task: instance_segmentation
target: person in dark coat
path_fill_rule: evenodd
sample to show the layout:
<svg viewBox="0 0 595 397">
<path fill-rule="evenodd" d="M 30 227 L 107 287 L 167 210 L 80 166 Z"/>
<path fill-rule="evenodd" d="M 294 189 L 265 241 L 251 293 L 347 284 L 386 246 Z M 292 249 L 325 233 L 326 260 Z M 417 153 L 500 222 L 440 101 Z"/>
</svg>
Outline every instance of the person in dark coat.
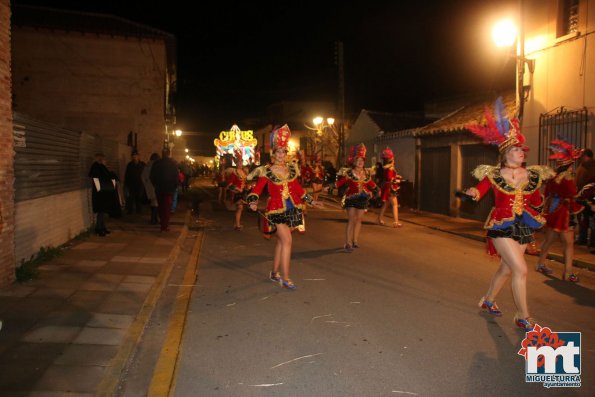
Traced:
<svg viewBox="0 0 595 397">
<path fill-rule="evenodd" d="M 151 208 L 151 213 L 150 224 L 158 224 L 158 204 L 154 186 L 151 182 L 150 177 L 151 172 L 153 164 L 161 158 L 158 153 L 154 153 L 150 156 L 150 160 L 144 169 L 141 176 L 143 183 L 145 187 L 145 192 Z"/>
<path fill-rule="evenodd" d="M 170 149 L 164 149 L 162 158 L 154 163 L 151 170 L 150 179 L 155 189 L 156 197 L 157 195 L 159 217 L 160 219 L 161 231 L 168 231 L 174 192 L 176 191 L 178 184 L 178 168 L 176 162 L 171 157 Z"/>
<path fill-rule="evenodd" d="M 95 228 L 95 233 L 102 237 L 110 233 L 105 224 L 105 213 L 111 213 L 115 210 L 116 200 L 113 199 L 116 192 L 116 182 L 112 172 L 110 172 L 105 164 L 105 156 L 101 153 L 95 154 L 95 161 L 92 165 L 89 172 L 89 177 L 92 178 L 92 207 L 93 211 L 96 215 Z"/>
<path fill-rule="evenodd" d="M 590 149 L 585 149 L 582 154 L 579 160 L 580 161 L 575 174 L 575 179 L 577 191 L 581 191 L 585 185 L 595 182 L 595 161 L 593 157 L 593 151 Z M 577 245 L 587 245 L 591 247 L 595 247 L 595 232 L 591 227 L 591 218 L 593 218 L 593 212 L 588 204 L 579 216 L 578 235 L 576 242 Z"/>
<path fill-rule="evenodd" d="M 145 188 L 142 179 L 142 172 L 145 166 L 145 164 L 140 158 L 138 151 L 134 149 L 131 154 L 132 160 L 127 165 L 125 173 L 124 184 L 127 192 L 126 209 L 128 214 L 132 214 L 133 212 L 140 213 L 142 203 L 145 197 Z"/>
</svg>

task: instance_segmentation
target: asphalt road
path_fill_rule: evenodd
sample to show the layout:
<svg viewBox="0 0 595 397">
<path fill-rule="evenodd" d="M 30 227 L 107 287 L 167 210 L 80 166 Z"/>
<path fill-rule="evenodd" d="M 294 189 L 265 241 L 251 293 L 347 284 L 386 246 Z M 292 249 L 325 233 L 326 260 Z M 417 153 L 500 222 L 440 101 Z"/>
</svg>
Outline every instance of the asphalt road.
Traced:
<svg viewBox="0 0 595 397">
<path fill-rule="evenodd" d="M 595 395 L 595 284 L 592 274 L 582 274 L 582 284 L 573 285 L 530 271 L 528 277 L 528 295 L 532 315 L 540 325 L 550 327 L 554 331 L 582 332 L 582 388 L 546 389 L 539 383 L 525 383 L 525 359 L 517 354 L 525 334 L 513 325 L 514 308 L 509 282 L 496 300 L 505 315 L 496 319 L 480 313 L 477 303 L 486 290 L 498 262 L 486 256 L 482 243 L 410 224 L 397 229 L 373 224 L 374 214 L 368 214 L 363 225 L 359 248 L 352 253 L 342 252 L 346 213 L 333 205 L 321 210 L 309 209 L 305 235 L 294 234 L 291 277 L 298 286 L 296 291 L 284 290 L 267 279 L 272 263 L 274 240 L 266 241 L 256 228 L 256 213 L 244 214 L 244 231 L 233 231 L 233 212 L 214 209 L 204 202 L 201 215 L 210 220 L 200 254 L 198 280 L 191 299 L 175 380 L 175 395 L 180 396 L 487 396 L 538 395 Z M 536 257 L 527 257 L 531 267 Z"/>
</svg>

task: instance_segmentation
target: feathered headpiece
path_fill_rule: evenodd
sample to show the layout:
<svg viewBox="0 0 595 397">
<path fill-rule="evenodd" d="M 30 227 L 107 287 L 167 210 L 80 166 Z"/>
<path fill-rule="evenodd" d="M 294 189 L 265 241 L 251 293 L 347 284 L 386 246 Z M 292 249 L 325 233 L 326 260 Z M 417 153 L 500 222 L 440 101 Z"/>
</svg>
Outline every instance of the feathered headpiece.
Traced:
<svg viewBox="0 0 595 397">
<path fill-rule="evenodd" d="M 270 145 L 272 153 L 279 148 L 288 149 L 289 139 L 291 135 L 291 132 L 287 124 L 282 126 L 275 129 L 271 132 L 270 139 Z"/>
<path fill-rule="evenodd" d="M 528 148 L 524 145 L 525 138 L 520 131 L 520 123 L 518 118 L 509 119 L 505 113 L 505 109 L 501 96 L 495 102 L 493 115 L 487 106 L 485 112 L 486 125 L 476 124 L 469 124 L 464 127 L 476 135 L 483 139 L 484 143 L 494 145 L 498 145 L 498 150 L 502 153 L 511 146 L 520 147 L 527 152 Z"/>
<path fill-rule="evenodd" d="M 394 154 L 392 150 L 387 146 L 382 152 L 382 158 L 385 159 L 390 160 L 394 159 Z"/>
<path fill-rule="evenodd" d="M 351 149 L 349 154 L 348 161 L 349 164 L 353 164 L 357 158 L 361 157 L 361 158 L 365 159 L 366 153 L 366 149 L 365 144 L 361 143 L 357 145 L 354 145 Z"/>
<path fill-rule="evenodd" d="M 549 159 L 556 160 L 557 165 L 560 166 L 571 164 L 582 155 L 582 150 L 574 148 L 572 144 L 560 139 L 551 141 L 550 145 L 550 149 L 552 153 L 549 157 Z"/>
</svg>

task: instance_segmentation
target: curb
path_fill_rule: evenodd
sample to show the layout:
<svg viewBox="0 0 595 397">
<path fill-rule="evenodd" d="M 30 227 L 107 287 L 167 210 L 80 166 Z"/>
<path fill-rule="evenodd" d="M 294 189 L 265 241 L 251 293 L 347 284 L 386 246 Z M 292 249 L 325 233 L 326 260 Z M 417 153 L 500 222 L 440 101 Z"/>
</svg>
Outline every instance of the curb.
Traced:
<svg viewBox="0 0 595 397">
<path fill-rule="evenodd" d="M 116 355 L 111 361 L 96 391 L 95 396 L 103 396 L 107 397 L 116 395 L 118 385 L 122 374 L 128 364 L 130 359 L 144 332 L 145 327 L 166 284 L 182 245 L 185 240 L 188 233 L 188 225 L 190 214 L 188 210 L 184 219 L 184 225 L 169 255 L 165 265 L 151 289 L 134 321 L 131 325 L 125 339 Z"/>
</svg>

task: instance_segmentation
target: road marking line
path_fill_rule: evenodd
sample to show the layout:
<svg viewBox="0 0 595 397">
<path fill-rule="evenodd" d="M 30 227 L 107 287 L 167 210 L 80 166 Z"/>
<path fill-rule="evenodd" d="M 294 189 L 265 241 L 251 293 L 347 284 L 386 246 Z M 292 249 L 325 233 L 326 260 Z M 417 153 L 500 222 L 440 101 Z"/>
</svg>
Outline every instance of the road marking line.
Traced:
<svg viewBox="0 0 595 397">
<path fill-rule="evenodd" d="M 183 288 L 177 297 L 173 307 L 164 342 L 156 365 L 153 374 L 147 394 L 147 396 L 168 396 L 174 394 L 175 386 L 175 376 L 180 355 L 180 347 L 187 317 L 189 302 L 192 294 L 193 288 Z M 190 285 L 196 283 L 198 268 L 198 260 L 204 236 L 204 232 L 200 232 L 197 236 L 189 259 L 187 263 L 182 285 Z"/>
</svg>

